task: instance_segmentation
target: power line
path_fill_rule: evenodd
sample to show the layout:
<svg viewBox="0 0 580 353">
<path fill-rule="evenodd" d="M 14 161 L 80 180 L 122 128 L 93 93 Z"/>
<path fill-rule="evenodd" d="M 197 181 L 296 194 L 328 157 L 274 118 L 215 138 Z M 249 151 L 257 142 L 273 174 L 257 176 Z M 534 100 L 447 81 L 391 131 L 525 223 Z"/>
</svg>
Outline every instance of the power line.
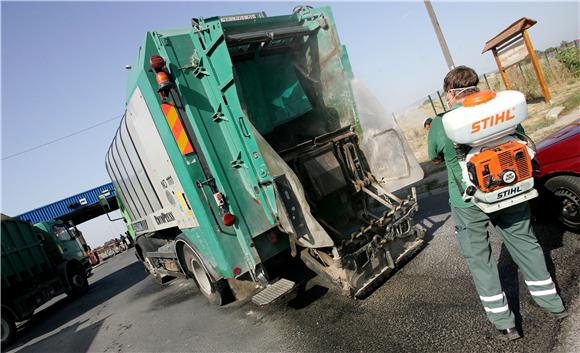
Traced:
<svg viewBox="0 0 580 353">
<path fill-rule="evenodd" d="M 1 158 L 2 160 L 6 160 L 26 153 L 42 148 L 46 146 L 63 140 L 85 132 L 92 129 L 105 124 L 114 120 L 116 120 L 123 116 L 122 114 L 106 120 L 105 120 L 90 126 L 58 138 L 24 150 Z"/>
</svg>

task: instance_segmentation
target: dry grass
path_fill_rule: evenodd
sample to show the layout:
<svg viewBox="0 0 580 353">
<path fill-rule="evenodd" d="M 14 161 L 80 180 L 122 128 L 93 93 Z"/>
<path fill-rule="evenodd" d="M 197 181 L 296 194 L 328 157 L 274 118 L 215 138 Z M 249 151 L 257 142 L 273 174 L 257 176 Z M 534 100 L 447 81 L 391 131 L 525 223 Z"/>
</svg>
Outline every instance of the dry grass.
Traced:
<svg viewBox="0 0 580 353">
<path fill-rule="evenodd" d="M 543 95 L 535 74 L 535 72 L 531 63 L 524 63 L 513 66 L 507 70 L 507 75 L 513 89 L 523 92 L 526 96 L 528 100 L 541 99 Z M 554 58 L 544 59 L 540 61 L 544 76 L 550 89 L 556 89 L 569 83 L 573 84 L 576 80 L 573 74 Z"/>
<path fill-rule="evenodd" d="M 539 141 L 563 126 L 568 124 L 580 117 L 580 79 L 576 79 L 567 69 L 553 58 L 549 58 L 549 64 L 544 57 L 541 61 L 548 86 L 552 96 L 552 101 L 550 105 L 543 101 L 542 94 L 530 64 L 522 65 L 522 68 L 513 67 L 508 70 L 508 78 L 513 85 L 512 89 L 516 89 L 525 93 L 528 99 L 528 118 L 523 124 L 527 134 L 535 141 Z M 398 121 L 405 135 L 410 146 L 425 172 L 426 177 L 419 186 L 427 191 L 446 184 L 446 174 L 442 171 L 446 168 L 442 165 L 436 166 L 428 161 L 427 150 L 428 131 L 423 129 L 422 122 L 424 118 L 433 116 L 433 109 L 427 99 L 420 105 L 398 114 Z M 565 106 L 564 114 L 568 114 L 568 119 L 547 119 L 547 113 L 556 106 Z M 491 88 L 495 90 L 505 90 L 499 74 L 487 76 Z M 435 97 L 434 101 L 439 112 L 441 105 Z M 479 88 L 488 88 L 486 83 L 483 79 Z"/>
<path fill-rule="evenodd" d="M 576 90 L 576 91 L 572 93 L 569 97 L 565 99 L 563 103 L 564 109 L 562 113 L 562 114 L 566 114 L 571 112 L 575 109 L 577 109 L 580 105 L 580 90 Z"/>
<path fill-rule="evenodd" d="M 527 134 L 535 141 L 539 141 L 546 137 L 563 126 L 568 124 L 572 121 L 564 119 L 551 119 L 547 118 L 547 113 L 556 106 L 564 106 L 565 110 L 562 114 L 572 114 L 572 120 L 577 119 L 580 115 L 580 80 L 574 80 L 558 85 L 551 85 L 550 89 L 552 96 L 552 106 L 542 101 L 535 103 L 528 104 L 529 113 L 528 118 L 523 124 Z"/>
</svg>

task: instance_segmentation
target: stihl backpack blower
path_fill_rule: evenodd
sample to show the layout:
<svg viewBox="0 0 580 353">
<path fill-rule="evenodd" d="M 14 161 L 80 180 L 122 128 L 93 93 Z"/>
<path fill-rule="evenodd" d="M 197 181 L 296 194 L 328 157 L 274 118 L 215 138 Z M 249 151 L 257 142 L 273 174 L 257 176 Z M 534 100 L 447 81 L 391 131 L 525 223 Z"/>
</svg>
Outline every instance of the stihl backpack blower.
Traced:
<svg viewBox="0 0 580 353">
<path fill-rule="evenodd" d="M 504 91 L 497 93 L 489 89 L 466 96 L 462 106 L 445 114 L 443 118 L 443 126 L 448 137 L 454 142 L 462 172 L 462 176 L 454 176 L 465 201 L 471 200 L 486 213 L 497 211 L 528 200 L 537 196 L 532 175 L 532 162 L 534 152 L 516 131 L 518 125 L 527 118 L 527 107 L 525 97 L 520 91 Z M 464 191 L 456 178 L 462 178 L 466 185 Z"/>
</svg>

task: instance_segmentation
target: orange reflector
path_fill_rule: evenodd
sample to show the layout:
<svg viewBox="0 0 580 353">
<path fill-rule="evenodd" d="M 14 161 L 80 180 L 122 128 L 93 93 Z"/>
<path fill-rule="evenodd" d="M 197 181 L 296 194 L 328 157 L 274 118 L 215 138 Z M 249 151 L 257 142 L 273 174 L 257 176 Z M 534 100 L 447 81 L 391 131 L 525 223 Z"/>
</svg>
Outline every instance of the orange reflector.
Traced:
<svg viewBox="0 0 580 353">
<path fill-rule="evenodd" d="M 171 130 L 173 136 L 182 155 L 186 155 L 193 152 L 193 148 L 191 143 L 188 138 L 178 114 L 177 109 L 171 104 L 165 103 L 161 105 L 161 106 L 167 122 Z"/>
<path fill-rule="evenodd" d="M 464 98 L 462 106 L 466 107 L 472 107 L 489 101 L 496 97 L 496 93 L 492 90 L 482 90 L 482 91 L 471 94 Z"/>
<path fill-rule="evenodd" d="M 156 74 L 156 80 L 160 89 L 162 89 L 170 85 L 171 83 L 168 76 L 166 72 L 161 71 Z"/>
</svg>

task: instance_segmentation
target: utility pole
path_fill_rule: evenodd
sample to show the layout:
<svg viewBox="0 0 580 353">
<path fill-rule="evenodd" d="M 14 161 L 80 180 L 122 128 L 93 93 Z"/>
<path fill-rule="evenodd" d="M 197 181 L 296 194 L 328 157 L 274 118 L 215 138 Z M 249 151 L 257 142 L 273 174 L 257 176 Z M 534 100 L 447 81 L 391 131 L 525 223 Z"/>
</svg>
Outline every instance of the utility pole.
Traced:
<svg viewBox="0 0 580 353">
<path fill-rule="evenodd" d="M 453 69 L 455 66 L 448 47 L 444 37 L 432 6 L 430 0 L 423 0 L 433 26 L 441 48 L 447 64 L 449 70 Z"/>
</svg>

